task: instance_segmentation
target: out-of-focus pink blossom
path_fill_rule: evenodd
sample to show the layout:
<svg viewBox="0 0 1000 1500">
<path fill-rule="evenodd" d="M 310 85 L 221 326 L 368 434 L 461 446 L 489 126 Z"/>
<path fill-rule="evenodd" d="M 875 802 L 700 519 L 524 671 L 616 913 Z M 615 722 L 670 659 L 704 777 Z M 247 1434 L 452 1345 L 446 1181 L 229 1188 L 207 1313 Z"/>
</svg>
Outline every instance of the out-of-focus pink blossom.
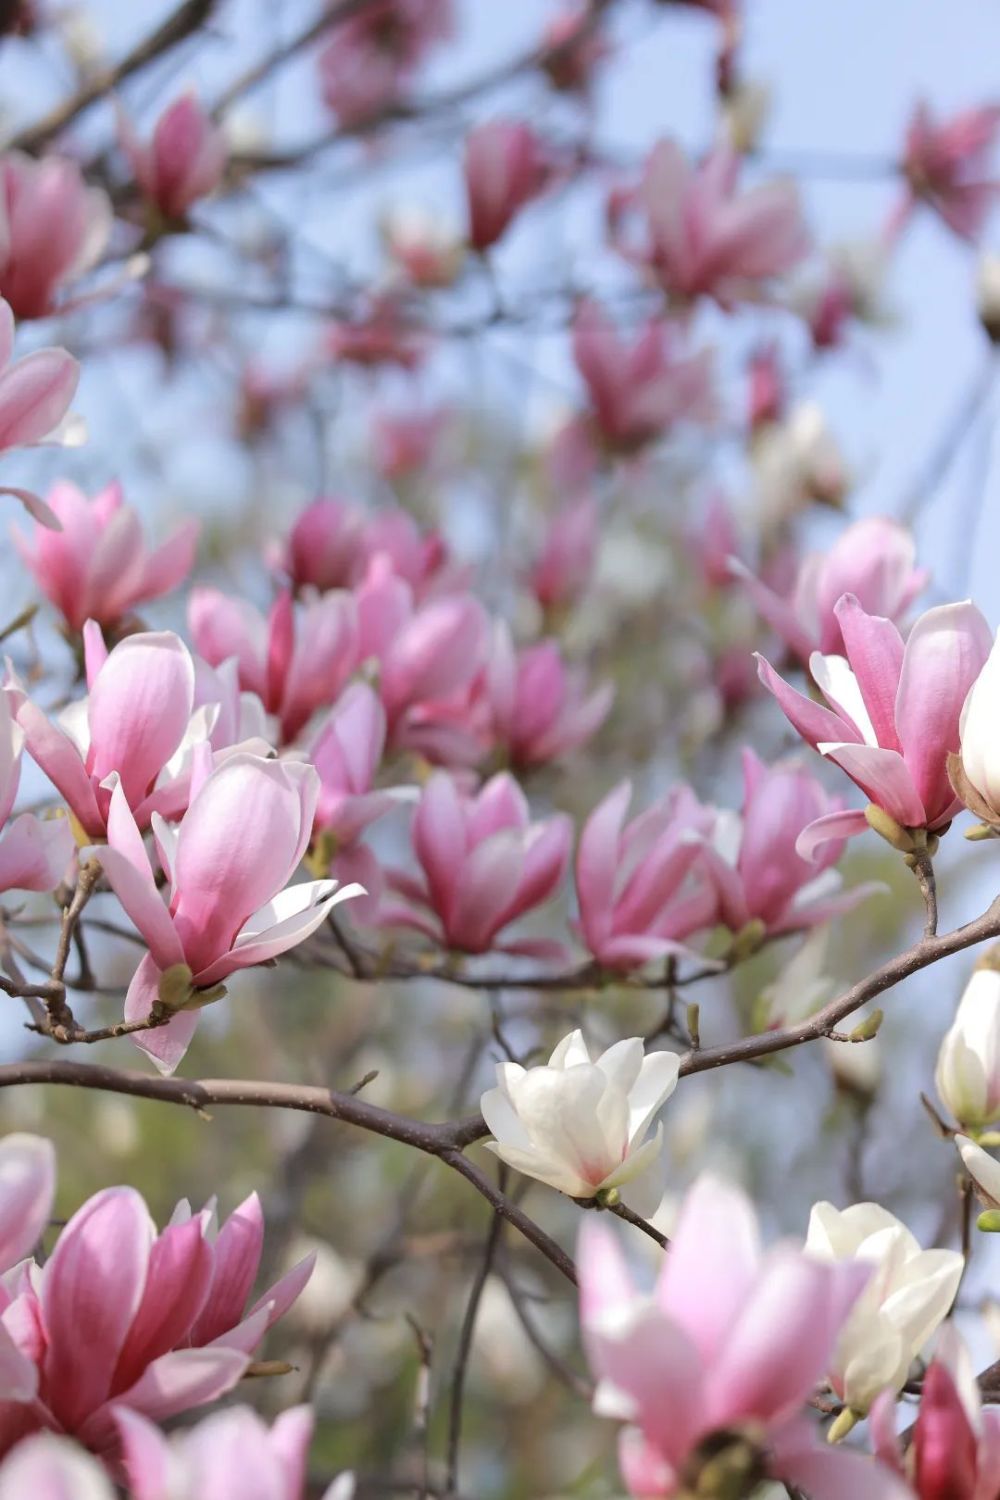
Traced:
<svg viewBox="0 0 1000 1500">
<path fill-rule="evenodd" d="M 287 370 L 274 370 L 255 360 L 250 360 L 243 367 L 240 375 L 237 423 L 240 435 L 248 440 L 267 432 L 282 413 L 297 406 L 305 397 L 311 375 L 311 363 Z"/>
<path fill-rule="evenodd" d="M 93 266 L 106 246 L 112 220 L 111 205 L 102 189 L 88 188 L 75 161 L 50 155 L 38 161 L 16 150 L 0 155 L 0 292 L 18 318 L 42 317 L 52 311 L 59 291 Z"/>
<path fill-rule="evenodd" d="M 411 585 L 396 573 L 388 556 L 380 553 L 372 559 L 365 579 L 355 592 L 359 626 L 358 661 L 378 664 L 378 690 L 387 714 L 389 740 L 394 748 L 407 748 L 448 764 L 453 760 L 452 741 L 466 735 L 467 694 L 486 659 L 489 635 L 485 613 L 478 601 L 468 594 L 453 594 L 418 605 Z"/>
<path fill-rule="evenodd" d="M 279 718 L 283 742 L 290 743 L 317 710 L 333 703 L 358 661 L 358 627 L 351 595 L 335 591 L 306 597 L 296 607 L 288 590 L 281 591 L 267 618 L 250 603 L 210 587 L 193 588 L 188 606 L 189 624 L 197 651 L 213 666 L 233 656 L 238 660 L 240 687 L 258 694 L 267 711 Z"/>
<path fill-rule="evenodd" d="M 517 769 L 544 764 L 566 754 L 587 742 L 597 731 L 608 715 L 614 695 L 613 685 L 605 683 L 588 692 L 584 674 L 565 665 L 558 643 L 549 639 L 516 651 L 507 626 L 496 629 L 487 675 L 493 738 Z"/>
<path fill-rule="evenodd" d="M 560 92 L 589 94 L 596 73 L 611 51 L 610 45 L 600 28 L 598 16 L 580 0 L 569 0 L 548 22 L 542 38 L 544 53 L 543 68 L 552 86 Z"/>
<path fill-rule="evenodd" d="M 0 1138 L 0 1274 L 9 1271 L 34 1250 L 51 1217 L 56 1181 L 55 1153 L 51 1144 L 46 1138 L 24 1133 L 11 1133 Z"/>
<path fill-rule="evenodd" d="M 386 715 L 378 696 L 366 683 L 354 683 L 347 689 L 321 724 L 308 749 L 309 759 L 319 774 L 319 789 L 315 817 L 316 828 L 329 836 L 338 847 L 353 843 L 367 826 L 391 807 L 396 799 L 394 791 L 374 791 L 374 781 L 384 750 L 386 735 Z"/>
<path fill-rule="evenodd" d="M 114 1412 L 123 1450 L 123 1460 L 133 1500 L 257 1500 L 302 1500 L 305 1491 L 308 1451 L 314 1420 L 309 1406 L 293 1407 L 277 1417 L 270 1429 L 250 1407 L 236 1406 L 212 1415 L 168 1441 L 156 1426 L 126 1407 Z M 324 1493 L 323 1500 L 351 1500 L 353 1489 L 347 1476 L 339 1476 Z"/>
<path fill-rule="evenodd" d="M 386 560 L 383 566 L 410 584 L 417 598 L 456 591 L 466 586 L 466 572 L 454 564 L 441 534 L 423 531 L 404 509 L 392 507 L 382 509 L 369 517 L 354 503 L 337 497 L 324 497 L 313 502 L 302 511 L 275 562 L 296 590 L 311 587 L 323 592 L 355 586 L 364 580 L 372 560 L 381 554 Z"/>
<path fill-rule="evenodd" d="M 158 120 L 149 144 L 141 144 L 127 119 L 122 118 L 120 126 L 121 142 L 143 194 L 168 220 L 182 220 L 191 206 L 214 191 L 222 181 L 229 150 L 224 134 L 200 104 L 194 91 L 188 91 L 167 108 Z"/>
<path fill-rule="evenodd" d="M 329 357 L 337 361 L 369 368 L 392 365 L 412 372 L 422 364 L 428 352 L 429 342 L 427 330 L 415 323 L 398 296 L 390 292 L 368 297 L 351 317 L 332 322 L 325 336 L 325 348 Z"/>
<path fill-rule="evenodd" d="M 364 565 L 366 517 L 360 508 L 339 497 L 321 497 L 310 503 L 299 515 L 289 535 L 282 564 L 294 588 L 313 587 L 322 592 L 348 587 L 355 581 Z"/>
<path fill-rule="evenodd" d="M 573 350 L 576 365 L 587 385 L 595 423 L 604 442 L 612 448 L 630 453 L 659 437 L 677 421 L 709 422 L 714 415 L 711 356 L 708 350 L 689 355 L 677 347 L 676 332 L 669 323 L 652 319 L 631 345 L 623 342 L 600 306 L 589 299 L 581 304 L 574 323 Z"/>
<path fill-rule="evenodd" d="M 413 848 L 422 870 L 422 879 L 396 871 L 388 872 L 389 883 L 404 900 L 382 910 L 385 923 L 415 928 L 440 946 L 472 954 L 495 950 L 544 956 L 562 955 L 562 947 L 549 940 L 497 941 L 505 927 L 555 894 L 566 871 L 572 834 L 570 819 L 560 814 L 532 824 L 526 798 L 517 783 L 505 772 L 492 777 L 474 797 L 464 794 L 449 774 L 438 770 L 427 782 L 413 820 Z"/>
<path fill-rule="evenodd" d="M 547 525 L 539 554 L 530 575 L 530 585 L 535 598 L 544 610 L 558 610 L 574 604 L 585 591 L 593 575 L 599 543 L 599 514 L 596 501 L 590 493 L 560 505 Z"/>
<path fill-rule="evenodd" d="M 478 253 L 487 250 L 503 236 L 512 221 L 524 206 L 543 192 L 549 180 L 551 165 L 545 146 L 531 126 L 524 122 L 498 119 L 473 127 L 466 139 L 464 170 L 469 219 L 469 243 Z"/>
<path fill-rule="evenodd" d="M 883 516 L 861 519 L 845 529 L 828 551 L 809 553 L 800 564 L 790 596 L 783 597 L 734 558 L 729 560 L 730 573 L 744 582 L 760 614 L 805 665 L 814 651 L 844 655 L 845 646 L 836 607 L 843 594 L 853 594 L 867 614 L 883 616 L 899 625 L 912 602 L 927 584 L 928 572 L 915 566 L 916 550 L 912 533 L 899 523 Z"/>
<path fill-rule="evenodd" d="M 783 181 L 757 185 L 740 194 L 738 190 L 739 158 L 726 147 L 718 147 L 701 165 L 692 167 L 675 141 L 662 140 L 652 150 L 634 203 L 645 218 L 645 242 L 636 248 L 619 239 L 619 248 L 648 267 L 671 297 L 683 303 L 703 295 L 712 297 L 724 307 L 757 297 L 768 282 L 796 267 L 810 247 L 796 186 Z"/>
<path fill-rule="evenodd" d="M 0 1288 L 0 1325 L 20 1363 L 4 1369 L 0 1381 L 0 1453 L 28 1432 L 45 1428 L 73 1436 L 94 1452 L 109 1454 L 117 1444 L 113 1410 L 122 1406 L 159 1422 L 218 1398 L 238 1384 L 266 1331 L 296 1299 L 313 1269 L 308 1256 L 251 1306 L 247 1305 L 260 1267 L 264 1229 L 260 1201 L 252 1194 L 219 1228 L 213 1205 L 194 1215 L 183 1201 L 159 1234 L 142 1197 L 132 1188 L 118 1186 L 95 1194 L 68 1220 L 43 1268 L 27 1262 Z"/>
<path fill-rule="evenodd" d="M 845 593 L 834 609 L 844 639 L 845 656 L 813 654 L 809 663 L 812 676 L 830 707 L 825 707 L 791 688 L 763 658 L 758 658 L 759 676 L 803 739 L 843 769 L 890 822 L 905 845 L 906 830 L 942 831 L 963 805 L 950 784 L 946 757 L 960 748 L 959 722 L 965 699 L 991 650 L 991 631 L 979 611 L 969 602 L 936 607 L 919 616 L 905 643 L 892 621 L 868 614 L 854 596 Z M 831 812 L 804 829 L 797 846 L 801 856 L 808 860 L 825 839 L 839 840 L 864 831 L 869 825 L 864 811 Z"/>
<path fill-rule="evenodd" d="M 232 973 L 277 957 L 312 934 L 333 906 L 359 893 L 359 888 L 322 880 L 288 887 L 312 836 L 320 780 L 314 768 L 298 762 L 279 762 L 236 751 L 221 761 L 204 780 L 196 779 L 189 807 L 176 828 L 155 816 L 153 826 L 159 863 L 167 880 L 166 904 L 158 890 L 148 854 L 120 783 L 113 790 L 107 829 L 108 844 L 93 850 L 122 906 L 150 948 L 133 976 L 125 1001 L 126 1020 L 143 1020 L 160 1006 L 173 1016 L 163 1027 L 133 1034 L 133 1041 L 152 1057 L 161 1071 L 172 1071 L 186 1050 L 196 1026 L 200 1007 L 219 996 L 218 986 Z"/>
<path fill-rule="evenodd" d="M 28 1436 L 18 1443 L 0 1465 L 0 1500 L 21 1500 L 29 1494 L 33 1500 L 115 1500 L 115 1494 L 105 1466 L 77 1444 L 66 1438 L 47 1432 Z"/>
<path fill-rule="evenodd" d="M 867 1277 L 869 1269 L 857 1263 L 825 1265 L 787 1242 L 763 1253 L 753 1207 L 741 1192 L 706 1174 L 687 1193 L 653 1295 L 637 1291 L 613 1232 L 598 1221 L 583 1223 L 578 1258 L 584 1344 L 598 1384 L 595 1409 L 627 1421 L 618 1456 L 628 1492 L 645 1500 L 694 1492 L 702 1466 L 728 1448 L 746 1458 L 747 1472 L 794 1480 L 797 1468 L 815 1448 L 799 1417 L 825 1370 L 836 1338 Z M 874 1500 L 875 1495 L 902 1497 L 889 1475 L 883 1489 L 864 1489 L 860 1475 L 884 1473 L 863 1456 L 827 1448 L 822 1461 L 833 1469 L 827 1484 L 807 1487 L 814 1500 Z"/>
<path fill-rule="evenodd" d="M 870 1413 L 870 1427 L 875 1454 L 888 1466 L 907 1481 L 916 1500 L 992 1500 L 1000 1491 L 1000 1414 L 991 1409 L 984 1410 L 969 1356 L 952 1322 L 945 1325 L 937 1341 L 934 1357 L 924 1375 L 919 1408 L 911 1443 L 905 1452 L 896 1433 L 896 1397 L 892 1389 L 877 1398 Z"/>
<path fill-rule="evenodd" d="M 69 821 L 64 817 L 43 820 L 30 813 L 21 814 L 6 828 L 19 787 L 24 731 L 14 720 L 10 693 L 0 691 L 0 830 L 0 892 L 14 890 L 53 891 L 66 874 L 75 849 L 75 843 Z"/>
<path fill-rule="evenodd" d="M 404 412 L 380 411 L 375 414 L 372 425 L 372 456 L 377 472 L 390 481 L 401 480 L 415 474 L 426 474 L 434 470 L 440 458 L 444 441 L 452 420 L 451 412 L 445 406 L 424 411 Z"/>
<path fill-rule="evenodd" d="M 46 502 L 60 523 L 60 532 L 39 528 L 31 542 L 14 531 L 14 545 L 46 597 L 55 605 L 72 631 L 79 632 L 88 618 L 105 627 L 115 627 L 134 606 L 159 597 L 178 586 L 192 568 L 199 526 L 195 520 L 183 524 L 169 541 L 151 552 L 146 549 L 137 512 L 125 504 L 121 485 L 114 482 L 90 499 L 73 484 L 62 480 L 51 489 Z"/>
<path fill-rule="evenodd" d="M 688 787 L 679 787 L 624 826 L 632 791 L 631 782 L 624 781 L 611 791 L 589 816 L 583 828 L 576 857 L 576 884 L 579 908 L 578 931 L 589 952 L 605 968 L 628 971 L 671 954 L 685 953 L 684 940 L 714 924 L 718 902 L 715 890 L 701 869 L 699 836 L 707 836 L 713 825 L 713 811 L 702 806 Z"/>
<path fill-rule="evenodd" d="M 65 350 L 56 347 L 38 350 L 18 360 L 12 360 L 15 329 L 13 313 L 8 303 L 0 297 L 0 451 L 58 440 L 57 431 L 67 414 L 79 380 L 79 363 Z M 36 495 L 24 489 L 2 486 L 0 492 L 17 496 L 40 525 L 58 530 L 59 522 L 50 507 Z"/>
<path fill-rule="evenodd" d="M 98 624 L 89 620 L 83 628 L 89 697 L 65 710 L 57 723 L 52 721 L 16 687 L 10 688 L 18 724 L 24 732 L 26 749 L 61 794 L 86 837 L 101 840 L 105 835 L 113 779 L 141 830 L 147 828 L 154 811 L 171 818 L 180 815 L 188 801 L 189 777 L 175 774 L 170 762 L 197 729 L 197 721 L 192 722 L 195 673 L 191 655 L 179 637 L 171 632 L 134 634 L 107 651 Z"/>
<path fill-rule="evenodd" d="M 330 38 L 318 58 L 323 101 L 344 125 L 362 124 L 399 98 L 433 45 L 451 36 L 453 28 L 452 0 L 376 0 L 331 26 Z"/>
<path fill-rule="evenodd" d="M 718 895 L 718 920 L 736 936 L 751 922 L 760 923 L 763 932 L 774 934 L 804 930 L 844 913 L 873 892 L 869 884 L 841 893 L 838 879 L 830 872 L 843 850 L 843 840 L 831 839 L 823 843 L 812 862 L 796 853 L 796 843 L 804 829 L 823 817 L 836 816 L 844 806 L 842 799 L 831 798 L 811 775 L 796 766 L 765 766 L 751 749 L 743 750 L 744 799 L 740 816 L 721 813 L 711 834 L 704 842 L 704 860 Z"/>
<path fill-rule="evenodd" d="M 757 350 L 750 359 L 748 374 L 748 424 L 752 431 L 764 424 L 780 421 L 785 409 L 785 380 L 776 344 L 769 344 Z"/>
<path fill-rule="evenodd" d="M 712 590 L 722 590 L 732 585 L 732 559 L 739 556 L 743 545 L 732 510 L 721 491 L 714 491 L 709 497 L 699 523 L 688 531 L 688 551 L 696 563 L 705 585 Z"/>
<path fill-rule="evenodd" d="M 427 290 L 435 290 L 452 286 L 461 272 L 466 253 L 466 247 L 459 233 L 444 226 L 439 216 L 417 206 L 402 205 L 388 212 L 381 222 L 381 235 L 386 251 L 397 270 L 411 286 Z"/>
<path fill-rule="evenodd" d="M 899 227 L 914 199 L 927 202 L 956 234 L 970 241 L 978 238 L 1000 190 L 1000 184 L 990 176 L 992 152 L 1000 129 L 1000 105 L 990 105 L 963 111 L 940 124 L 935 121 L 926 103 L 918 103 L 907 129 L 903 163 L 911 197 L 898 209 L 892 229 Z"/>
</svg>

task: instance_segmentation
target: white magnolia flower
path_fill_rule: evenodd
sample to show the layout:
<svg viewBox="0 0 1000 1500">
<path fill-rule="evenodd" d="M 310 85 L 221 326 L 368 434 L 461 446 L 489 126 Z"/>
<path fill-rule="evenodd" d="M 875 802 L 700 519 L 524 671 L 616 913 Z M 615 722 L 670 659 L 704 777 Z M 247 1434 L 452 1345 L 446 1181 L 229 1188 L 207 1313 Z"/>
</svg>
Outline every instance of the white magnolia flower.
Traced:
<svg viewBox="0 0 1000 1500">
<path fill-rule="evenodd" d="M 680 1058 L 664 1050 L 645 1056 L 641 1038 L 622 1039 L 593 1061 L 580 1031 L 576 1029 L 560 1041 L 547 1064 L 526 1068 L 507 1062 L 497 1065 L 498 1086 L 482 1095 L 481 1111 L 495 1139 L 487 1144 L 507 1164 L 575 1198 L 590 1198 L 604 1190 L 618 1188 L 626 1205 L 645 1218 L 656 1212 L 663 1186 L 654 1168 L 661 1150 L 662 1125 L 647 1139 L 653 1116 L 676 1087 Z"/>
<path fill-rule="evenodd" d="M 966 1170 L 971 1178 L 981 1200 L 987 1207 L 993 1209 L 1000 1208 L 1000 1164 L 981 1147 L 966 1136 L 956 1134 L 955 1141 Z"/>
<path fill-rule="evenodd" d="M 839 446 L 828 426 L 821 406 L 808 400 L 796 406 L 783 422 L 764 426 L 755 439 L 752 456 L 759 512 L 768 525 L 790 519 L 811 502 L 818 501 L 836 506 L 841 502 L 849 483 L 847 467 Z"/>
<path fill-rule="evenodd" d="M 976 1131 L 1000 1120 L 1000 972 L 989 966 L 974 971 L 966 987 L 951 1027 L 944 1037 L 939 1051 L 935 1076 L 937 1091 L 943 1103 L 960 1124 Z"/>
<path fill-rule="evenodd" d="M 1000 816 L 1000 699 L 1000 635 L 968 695 L 961 716 L 961 753 L 962 769 L 973 790 L 982 800 L 984 807 L 973 807 L 974 811 L 985 817 Z"/>
<path fill-rule="evenodd" d="M 858 1260 L 872 1264 L 872 1274 L 841 1333 L 828 1374 L 835 1391 L 855 1414 L 865 1415 L 877 1395 L 885 1389 L 900 1390 L 906 1381 L 911 1363 L 947 1315 L 957 1291 L 964 1263 L 960 1252 L 940 1249 L 923 1250 L 905 1225 L 877 1203 L 859 1203 L 841 1212 L 826 1201 L 813 1206 L 806 1242 L 807 1251 L 825 1261 Z"/>
</svg>

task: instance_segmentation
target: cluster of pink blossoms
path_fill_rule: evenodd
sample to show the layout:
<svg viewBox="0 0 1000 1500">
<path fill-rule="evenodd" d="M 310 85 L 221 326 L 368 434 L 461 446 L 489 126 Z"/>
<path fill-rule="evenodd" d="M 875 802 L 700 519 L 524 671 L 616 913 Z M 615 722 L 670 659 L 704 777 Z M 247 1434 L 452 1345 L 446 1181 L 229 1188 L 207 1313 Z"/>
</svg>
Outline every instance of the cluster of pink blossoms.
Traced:
<svg viewBox="0 0 1000 1500">
<path fill-rule="evenodd" d="M 258 1298 L 252 1299 L 263 1250 L 264 1222 L 256 1194 L 219 1224 L 214 1201 L 197 1213 L 181 1201 L 164 1230 L 158 1231 L 141 1196 L 129 1187 L 98 1191 L 65 1223 L 43 1263 L 31 1258 L 49 1227 L 55 1191 L 55 1155 L 48 1140 L 26 1134 L 0 1138 L 0 1492 L 8 1500 L 31 1493 L 41 1500 L 112 1500 L 112 1479 L 126 1479 L 135 1500 L 190 1500 L 210 1494 L 218 1500 L 244 1495 L 249 1482 L 262 1500 L 301 1500 L 311 1423 L 307 1408 L 287 1412 L 269 1432 L 252 1412 L 238 1407 L 200 1423 L 172 1446 L 155 1425 L 214 1402 L 238 1387 L 267 1331 L 296 1300 L 312 1272 L 312 1257 L 303 1260 Z M 343 1500 L 351 1493 L 342 1480 L 328 1493 Z"/>
</svg>

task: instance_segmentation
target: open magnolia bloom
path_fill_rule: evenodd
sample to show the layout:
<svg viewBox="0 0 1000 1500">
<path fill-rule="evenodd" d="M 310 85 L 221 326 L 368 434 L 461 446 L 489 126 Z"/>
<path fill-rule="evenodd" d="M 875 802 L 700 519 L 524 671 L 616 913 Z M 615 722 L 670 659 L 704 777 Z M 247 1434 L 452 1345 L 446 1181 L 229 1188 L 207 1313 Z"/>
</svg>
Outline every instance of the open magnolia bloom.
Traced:
<svg viewBox="0 0 1000 1500">
<path fill-rule="evenodd" d="M 311 935 L 337 903 L 363 893 L 362 887 L 328 880 L 303 883 L 284 889 L 298 868 L 311 836 L 320 782 L 315 768 L 296 762 L 279 762 L 236 751 L 207 774 L 197 767 L 192 776 L 190 806 L 176 827 L 155 816 L 153 831 L 160 864 L 167 879 L 167 904 L 159 893 L 147 850 L 120 781 L 114 784 L 108 818 L 108 844 L 93 850 L 123 907 L 150 947 L 130 983 L 125 1005 L 126 1020 L 144 1020 L 159 1006 L 173 1014 L 166 1024 L 132 1037 L 164 1073 L 174 1069 L 187 1049 L 196 1026 L 200 1007 L 221 995 L 220 984 L 235 971 L 271 960 Z"/>
<path fill-rule="evenodd" d="M 238 1405 L 211 1415 L 170 1441 L 151 1422 L 124 1407 L 115 1414 L 123 1449 L 124 1464 L 133 1500 L 302 1500 L 306 1485 L 308 1450 L 313 1428 L 313 1413 L 308 1406 L 293 1407 L 279 1415 L 269 1429 L 253 1409 Z M 353 1476 L 343 1473 L 324 1491 L 323 1500 L 352 1500 L 354 1492 Z"/>
<path fill-rule="evenodd" d="M 830 707 L 825 707 L 790 688 L 763 657 L 757 657 L 760 677 L 802 738 L 844 770 L 868 798 L 887 837 L 903 850 L 915 847 L 910 832 L 932 833 L 943 830 L 963 805 L 949 781 L 948 760 L 960 742 L 960 719 L 965 699 L 990 653 L 991 631 L 978 609 L 968 601 L 931 608 L 918 618 L 905 643 L 892 621 L 866 612 L 854 595 L 844 594 L 834 609 L 844 638 L 846 656 L 812 654 L 809 670 Z M 831 812 L 804 828 L 797 849 L 807 859 L 824 840 L 849 837 L 871 826 L 865 811 Z"/>
<path fill-rule="evenodd" d="M 60 429 L 66 418 L 79 380 L 79 363 L 63 348 L 49 348 L 38 350 L 17 360 L 12 360 L 15 329 L 14 317 L 9 303 L 0 296 L 0 451 L 51 442 L 71 441 L 70 437 L 60 438 Z M 3 485 L 0 492 L 13 495 L 22 501 L 29 513 L 43 526 L 58 530 L 61 523 L 51 508 L 32 491 Z"/>
<path fill-rule="evenodd" d="M 676 1087 L 680 1058 L 664 1050 L 644 1056 L 641 1038 L 622 1039 L 594 1061 L 581 1032 L 576 1029 L 561 1040 L 546 1065 L 526 1068 L 511 1062 L 497 1064 L 498 1086 L 481 1096 L 482 1114 L 495 1139 L 487 1144 L 507 1164 L 577 1199 L 617 1192 L 628 1207 L 647 1219 L 654 1213 L 662 1196 L 663 1184 L 655 1169 L 662 1146 L 662 1125 L 649 1137 L 653 1117 Z"/>
<path fill-rule="evenodd" d="M 182 1200 L 164 1230 L 158 1231 L 140 1194 L 130 1187 L 113 1187 L 95 1194 L 68 1220 L 44 1266 L 24 1260 L 4 1278 L 0 1293 L 0 1453 L 5 1453 L 22 1435 L 42 1428 L 73 1436 L 93 1451 L 104 1455 L 116 1448 L 115 1410 L 123 1406 L 160 1421 L 217 1399 L 238 1384 L 266 1332 L 297 1298 L 312 1271 L 313 1257 L 308 1255 L 257 1300 L 250 1300 L 261 1262 L 265 1227 L 260 1203 L 254 1193 L 219 1225 L 213 1201 L 197 1214 Z M 4 1143 L 2 1166 L 25 1147 Z"/>
<path fill-rule="evenodd" d="M 806 1251 L 820 1259 L 833 1262 L 850 1261 L 873 1267 L 872 1274 L 841 1333 L 828 1372 L 833 1389 L 855 1416 L 865 1415 L 878 1395 L 885 1390 L 899 1391 L 905 1385 L 911 1364 L 950 1311 L 965 1264 L 960 1252 L 940 1249 L 923 1250 L 905 1225 L 877 1203 L 860 1203 L 840 1212 L 827 1201 L 813 1206 L 806 1242 Z"/>
<path fill-rule="evenodd" d="M 637 1289 L 613 1231 L 598 1220 L 582 1224 L 578 1254 L 582 1335 L 596 1381 L 595 1412 L 627 1423 L 621 1434 L 618 1459 L 628 1493 L 638 1500 L 757 1495 L 759 1482 L 770 1476 L 802 1489 L 813 1500 L 905 1500 L 907 1490 L 891 1473 L 860 1454 L 818 1443 L 814 1427 L 800 1416 L 828 1362 L 835 1339 L 869 1274 L 862 1264 L 824 1264 L 788 1241 L 764 1251 L 753 1206 L 741 1191 L 705 1173 L 685 1195 L 674 1236 L 652 1292 Z"/>
</svg>

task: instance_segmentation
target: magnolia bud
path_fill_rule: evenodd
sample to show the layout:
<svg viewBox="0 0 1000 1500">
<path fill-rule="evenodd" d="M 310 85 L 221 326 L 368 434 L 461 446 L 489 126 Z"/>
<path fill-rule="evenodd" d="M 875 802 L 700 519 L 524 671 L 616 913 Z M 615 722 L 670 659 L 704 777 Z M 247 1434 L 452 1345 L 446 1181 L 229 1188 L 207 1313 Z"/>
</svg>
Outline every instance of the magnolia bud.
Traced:
<svg viewBox="0 0 1000 1500">
<path fill-rule="evenodd" d="M 953 1117 L 966 1130 L 976 1133 L 1000 1119 L 1000 972 L 992 966 L 977 968 L 971 975 L 949 1030 L 942 1041 L 938 1056 L 935 1078 L 938 1095 Z M 988 963 L 996 962 L 991 955 Z"/>
</svg>

